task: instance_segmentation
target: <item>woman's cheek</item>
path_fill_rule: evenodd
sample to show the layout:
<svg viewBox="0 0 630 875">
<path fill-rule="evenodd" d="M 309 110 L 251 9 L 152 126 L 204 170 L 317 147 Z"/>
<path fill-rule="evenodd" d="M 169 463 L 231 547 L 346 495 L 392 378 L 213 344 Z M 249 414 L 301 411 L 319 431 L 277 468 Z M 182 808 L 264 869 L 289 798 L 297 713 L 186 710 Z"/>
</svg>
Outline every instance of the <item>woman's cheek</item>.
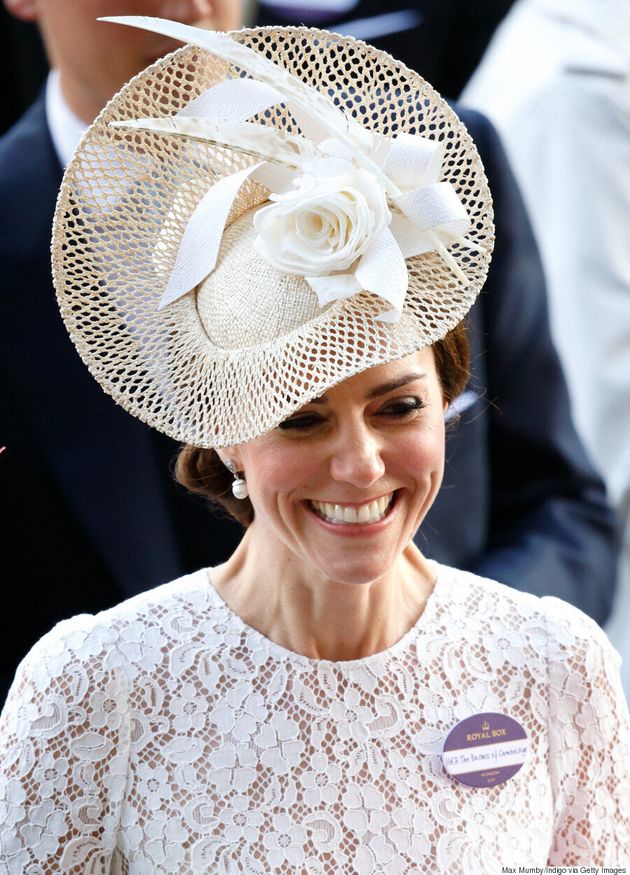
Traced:
<svg viewBox="0 0 630 875">
<path fill-rule="evenodd" d="M 282 495 L 290 493 L 315 476 L 321 471 L 321 463 L 314 449 L 296 441 L 284 441 L 282 447 L 270 446 L 262 452 L 249 453 L 246 459 L 246 475 L 250 489 L 250 495 L 256 496 Z"/>
<path fill-rule="evenodd" d="M 403 451 L 409 459 L 417 460 L 419 468 L 437 468 L 441 470 L 444 464 L 445 448 L 445 432 L 443 420 L 441 419 L 430 423 L 419 425 L 417 432 L 409 437 L 404 444 Z"/>
</svg>

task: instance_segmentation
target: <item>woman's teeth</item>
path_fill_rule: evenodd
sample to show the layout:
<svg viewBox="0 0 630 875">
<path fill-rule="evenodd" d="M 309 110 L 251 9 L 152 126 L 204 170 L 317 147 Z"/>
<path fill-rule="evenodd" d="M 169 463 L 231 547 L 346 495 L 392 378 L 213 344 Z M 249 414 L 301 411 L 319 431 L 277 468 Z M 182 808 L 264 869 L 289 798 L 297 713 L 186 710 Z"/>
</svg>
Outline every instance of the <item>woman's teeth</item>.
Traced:
<svg viewBox="0 0 630 875">
<path fill-rule="evenodd" d="M 368 524 L 377 522 L 385 516 L 393 498 L 393 493 L 358 507 L 341 505 L 315 501 L 310 501 L 311 506 L 319 516 L 330 523 L 339 524 Z"/>
</svg>

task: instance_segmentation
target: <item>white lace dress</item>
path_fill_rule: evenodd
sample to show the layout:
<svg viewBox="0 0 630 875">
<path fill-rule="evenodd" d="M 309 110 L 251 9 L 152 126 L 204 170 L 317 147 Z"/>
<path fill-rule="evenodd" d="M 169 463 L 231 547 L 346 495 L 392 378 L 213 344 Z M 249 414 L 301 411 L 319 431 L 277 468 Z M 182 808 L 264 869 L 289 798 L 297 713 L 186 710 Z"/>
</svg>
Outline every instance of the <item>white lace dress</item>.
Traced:
<svg viewBox="0 0 630 875">
<path fill-rule="evenodd" d="M 622 866 L 630 861 L 629 727 L 627 710 L 618 683 L 618 659 L 597 626 L 572 607 L 552 598 L 538 599 L 475 576 L 438 566 L 436 587 L 415 627 L 387 651 L 348 663 L 311 660 L 283 649 L 244 624 L 220 599 L 204 570 L 141 595 L 97 616 L 79 616 L 60 624 L 36 645 L 20 667 L 0 722 L 0 872 L 24 875 L 51 873 L 154 875 L 201 873 L 345 873 L 404 875 L 424 873 L 501 873 L 501 866 L 572 864 Z M 484 710 L 506 713 L 525 726 L 531 745 L 528 759 L 517 775 L 502 785 L 479 789 L 456 782 L 443 770 L 440 753 L 445 736 L 457 721 Z"/>
</svg>

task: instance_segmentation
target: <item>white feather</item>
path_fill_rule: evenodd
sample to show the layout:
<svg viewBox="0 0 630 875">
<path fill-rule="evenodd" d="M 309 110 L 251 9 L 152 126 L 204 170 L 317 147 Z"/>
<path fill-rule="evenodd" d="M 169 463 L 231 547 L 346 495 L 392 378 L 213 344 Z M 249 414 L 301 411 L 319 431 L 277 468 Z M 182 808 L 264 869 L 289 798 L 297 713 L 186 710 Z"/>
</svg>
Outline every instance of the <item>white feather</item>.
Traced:
<svg viewBox="0 0 630 875">
<path fill-rule="evenodd" d="M 299 135 L 286 132 L 274 127 L 247 122 L 176 116 L 161 118 L 150 118 L 112 122 L 110 127 L 152 131 L 224 146 L 269 162 L 282 164 L 299 169 L 305 161 L 314 158 L 317 150 L 310 141 Z"/>
<path fill-rule="evenodd" d="M 344 115 L 323 93 L 303 82 L 256 51 L 239 42 L 226 33 L 211 31 L 155 17 L 139 16 L 114 16 L 99 19 L 104 21 L 132 26 L 169 37 L 205 50 L 247 72 L 257 80 L 277 90 L 296 115 L 299 125 L 301 116 L 326 131 L 350 149 L 357 164 L 370 171 L 381 183 L 388 194 L 393 198 L 401 194 L 400 188 L 365 151 L 365 143 L 370 134 L 353 119 Z M 466 282 L 466 276 L 437 234 L 430 230 L 425 232 L 434 248 L 462 282 Z M 303 127 L 304 133 L 312 133 Z M 261 154 L 258 149 L 254 154 Z"/>
<path fill-rule="evenodd" d="M 98 19 L 104 21 L 137 27 L 193 45 L 229 62 L 275 89 L 287 100 L 291 102 L 313 121 L 349 147 L 357 163 L 367 169 L 380 179 L 386 190 L 393 196 L 400 194 L 398 187 L 384 174 L 382 170 L 357 144 L 356 139 L 366 133 L 364 128 L 335 107 L 324 94 L 303 82 L 256 51 L 240 43 L 226 33 L 207 30 L 155 17 L 141 16 L 115 16 Z"/>
</svg>

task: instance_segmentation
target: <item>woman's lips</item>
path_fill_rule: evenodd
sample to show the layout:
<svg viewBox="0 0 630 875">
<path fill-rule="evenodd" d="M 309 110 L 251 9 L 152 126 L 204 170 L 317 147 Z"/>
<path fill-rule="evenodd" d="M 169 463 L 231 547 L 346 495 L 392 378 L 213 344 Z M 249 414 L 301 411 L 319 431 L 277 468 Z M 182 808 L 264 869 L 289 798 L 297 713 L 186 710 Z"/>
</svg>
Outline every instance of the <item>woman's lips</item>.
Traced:
<svg viewBox="0 0 630 875">
<path fill-rule="evenodd" d="M 309 508 L 322 520 L 332 525 L 350 525 L 359 527 L 374 525 L 386 517 L 393 502 L 396 493 L 392 493 L 362 504 L 342 504 L 325 502 L 314 500 L 308 500 Z"/>
</svg>

